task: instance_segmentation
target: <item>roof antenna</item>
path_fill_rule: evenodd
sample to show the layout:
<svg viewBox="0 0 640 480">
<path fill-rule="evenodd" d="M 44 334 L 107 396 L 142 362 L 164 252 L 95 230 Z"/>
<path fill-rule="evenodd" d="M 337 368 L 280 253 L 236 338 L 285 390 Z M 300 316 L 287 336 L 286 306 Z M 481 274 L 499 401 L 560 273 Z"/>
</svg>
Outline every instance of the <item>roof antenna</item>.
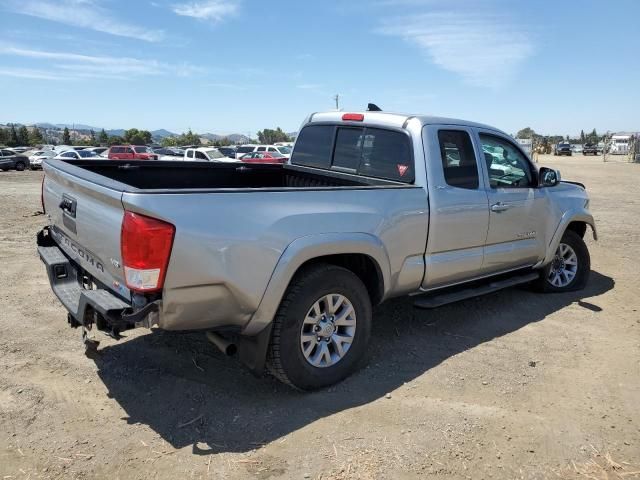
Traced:
<svg viewBox="0 0 640 480">
<path fill-rule="evenodd" d="M 367 110 L 368 111 L 382 111 L 382 109 L 375 104 L 373 103 L 368 103 Z"/>
</svg>

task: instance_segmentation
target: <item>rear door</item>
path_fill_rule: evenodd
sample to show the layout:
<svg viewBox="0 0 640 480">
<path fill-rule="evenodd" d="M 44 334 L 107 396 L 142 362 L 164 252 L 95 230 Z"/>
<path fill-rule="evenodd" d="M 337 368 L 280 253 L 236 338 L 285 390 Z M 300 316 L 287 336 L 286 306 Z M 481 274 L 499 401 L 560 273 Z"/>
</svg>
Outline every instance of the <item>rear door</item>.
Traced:
<svg viewBox="0 0 640 480">
<path fill-rule="evenodd" d="M 6 150 L 0 150 L 0 168 L 3 169 L 8 169 L 13 167 L 13 159 L 15 155 L 12 151 Z"/>
<path fill-rule="evenodd" d="M 77 167 L 67 165 L 62 167 L 70 170 L 73 174 L 65 172 L 58 168 L 45 163 L 45 178 L 43 186 L 43 198 L 46 213 L 52 234 L 56 242 L 68 255 L 94 278 L 124 298 L 130 299 L 130 292 L 125 286 L 123 268 L 121 264 L 120 241 L 121 226 L 124 212 L 121 200 L 122 195 L 121 191 L 104 187 L 83 178 L 93 175 Z"/>
<path fill-rule="evenodd" d="M 124 159 L 131 160 L 135 158 L 134 151 L 132 147 L 124 147 L 124 151 L 122 157 Z"/>
<path fill-rule="evenodd" d="M 428 239 L 425 257 L 426 270 L 423 285 L 425 289 L 435 288 L 481 276 L 484 248 L 489 219 L 487 194 L 479 166 L 477 149 L 472 141 L 473 131 L 466 127 L 454 125 L 428 125 L 423 128 L 423 138 L 427 163 L 427 181 L 429 192 L 430 214 Z"/>
<path fill-rule="evenodd" d="M 489 201 L 489 221 L 483 265 L 483 272 L 488 274 L 515 268 L 533 265 L 544 256 L 545 248 L 544 242 L 545 236 L 545 213 L 547 206 L 547 198 L 542 190 L 537 188 L 537 175 L 535 169 L 527 157 L 518 146 L 508 138 L 495 132 L 479 129 L 477 140 L 483 153 L 483 168 L 487 194 Z"/>
</svg>

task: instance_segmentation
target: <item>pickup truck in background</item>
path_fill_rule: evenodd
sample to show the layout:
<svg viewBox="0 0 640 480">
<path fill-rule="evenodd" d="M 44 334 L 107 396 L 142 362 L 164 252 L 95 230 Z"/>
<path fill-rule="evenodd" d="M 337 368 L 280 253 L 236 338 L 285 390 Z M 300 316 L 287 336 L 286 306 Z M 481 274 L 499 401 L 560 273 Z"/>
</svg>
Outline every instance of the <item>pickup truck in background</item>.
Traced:
<svg viewBox="0 0 640 480">
<path fill-rule="evenodd" d="M 585 143 L 583 147 L 583 148 L 582 152 L 584 156 L 589 155 L 598 155 L 598 150 L 596 145 L 592 143 Z"/>
<path fill-rule="evenodd" d="M 53 290 L 68 311 L 69 324 L 81 328 L 88 348 L 95 348 L 94 328 L 118 338 L 122 331 L 139 326 L 176 330 L 200 330 L 225 353 L 235 353 L 257 374 L 266 367 L 274 376 L 295 388 L 309 390 L 334 384 L 355 371 L 368 349 L 373 307 L 389 298 L 411 294 L 416 308 L 429 308 L 527 282 L 544 292 L 563 292 L 584 288 L 590 272 L 590 257 L 583 238 L 589 227 L 596 236 L 587 194 L 583 185 L 561 181 L 559 171 L 544 167 L 537 169 L 510 136 L 490 126 L 453 119 L 366 111 L 362 113 L 314 113 L 304 121 L 289 161 L 284 165 L 124 161 L 44 161 L 43 197 L 48 224 L 38 235 L 37 244 Z"/>
<path fill-rule="evenodd" d="M 555 146 L 554 151 L 554 155 L 557 156 L 567 155 L 568 156 L 572 156 L 572 152 L 571 145 L 572 144 L 561 142 Z"/>
</svg>

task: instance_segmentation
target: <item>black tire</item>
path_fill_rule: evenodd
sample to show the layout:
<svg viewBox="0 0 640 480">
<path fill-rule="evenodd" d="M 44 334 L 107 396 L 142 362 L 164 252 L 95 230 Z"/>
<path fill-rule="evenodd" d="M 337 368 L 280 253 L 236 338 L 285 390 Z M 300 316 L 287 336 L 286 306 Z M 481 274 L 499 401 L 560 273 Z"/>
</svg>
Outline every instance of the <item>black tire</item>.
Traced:
<svg viewBox="0 0 640 480">
<path fill-rule="evenodd" d="M 18 171 L 24 171 L 25 169 L 25 163 L 20 161 L 15 163 L 15 170 Z"/>
<path fill-rule="evenodd" d="M 365 355 L 370 337 L 372 318 L 372 306 L 367 290 L 360 278 L 347 269 L 333 265 L 321 264 L 304 269 L 296 275 L 287 289 L 274 320 L 271 340 L 267 356 L 267 367 L 271 374 L 284 383 L 294 388 L 302 390 L 313 390 L 329 386 L 341 381 L 356 371 Z M 314 303 L 324 296 L 333 293 L 343 295 L 353 306 L 357 322 L 354 337 L 350 347 L 343 357 L 333 365 L 320 368 L 310 364 L 304 356 L 300 342 L 303 321 Z"/>
<path fill-rule="evenodd" d="M 582 237 L 572 230 L 566 230 L 560 242 L 565 244 L 571 247 L 575 253 L 577 258 L 577 271 L 572 281 L 566 285 L 561 287 L 552 285 L 547 279 L 554 265 L 553 261 L 546 266 L 541 271 L 540 278 L 532 284 L 537 291 L 548 293 L 560 293 L 580 290 L 584 288 L 587 284 L 590 272 L 590 255 L 587 247 Z"/>
</svg>

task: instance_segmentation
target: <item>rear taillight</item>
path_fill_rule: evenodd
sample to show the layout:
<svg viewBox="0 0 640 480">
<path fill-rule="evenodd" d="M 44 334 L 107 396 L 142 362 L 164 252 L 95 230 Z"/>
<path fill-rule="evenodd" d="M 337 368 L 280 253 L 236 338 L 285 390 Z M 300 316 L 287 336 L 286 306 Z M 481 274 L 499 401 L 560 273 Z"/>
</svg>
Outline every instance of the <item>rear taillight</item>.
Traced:
<svg viewBox="0 0 640 480">
<path fill-rule="evenodd" d="M 46 213 L 44 202 L 44 187 L 45 175 L 43 175 L 41 186 L 41 201 L 42 209 L 43 213 Z"/>
<path fill-rule="evenodd" d="M 126 284 L 129 289 L 140 292 L 150 292 L 162 290 L 170 256 L 175 232 L 175 228 L 172 224 L 136 213 L 125 211 L 121 232 L 121 250 Z"/>
</svg>

